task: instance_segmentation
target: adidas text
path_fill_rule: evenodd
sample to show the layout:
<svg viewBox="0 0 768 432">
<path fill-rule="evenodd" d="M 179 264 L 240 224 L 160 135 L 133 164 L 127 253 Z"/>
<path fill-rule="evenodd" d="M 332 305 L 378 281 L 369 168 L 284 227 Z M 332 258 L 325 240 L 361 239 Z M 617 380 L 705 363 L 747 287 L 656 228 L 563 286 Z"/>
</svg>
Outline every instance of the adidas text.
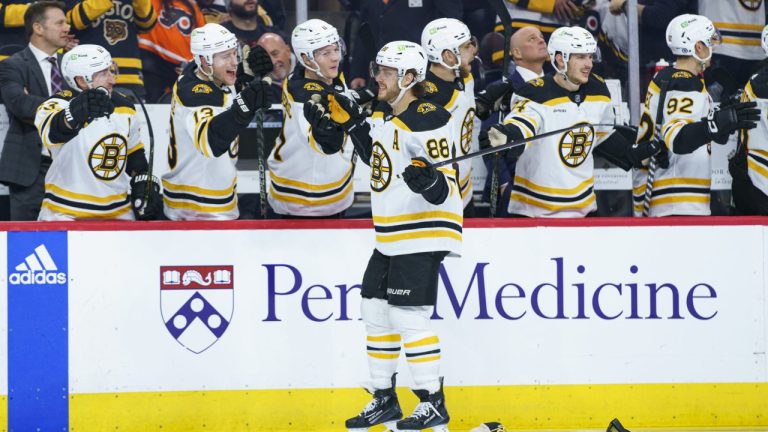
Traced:
<svg viewBox="0 0 768 432">
<path fill-rule="evenodd" d="M 9 275 L 9 283 L 15 285 L 53 284 L 65 284 L 67 281 L 66 273 L 60 272 L 35 271 L 31 271 L 13 273 Z"/>
</svg>

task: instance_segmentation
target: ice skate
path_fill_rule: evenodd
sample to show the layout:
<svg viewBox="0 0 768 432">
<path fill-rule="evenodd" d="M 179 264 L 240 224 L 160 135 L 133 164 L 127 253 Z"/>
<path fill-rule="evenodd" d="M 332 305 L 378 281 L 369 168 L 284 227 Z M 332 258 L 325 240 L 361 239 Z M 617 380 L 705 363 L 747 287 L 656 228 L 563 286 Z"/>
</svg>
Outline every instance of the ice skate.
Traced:
<svg viewBox="0 0 768 432">
<path fill-rule="evenodd" d="M 447 425 L 450 419 L 445 403 L 445 399 L 443 391 L 443 380 L 441 377 L 440 382 L 440 388 L 438 392 L 431 394 L 426 390 L 412 390 L 420 400 L 413 413 L 409 417 L 397 422 L 397 427 L 399 432 L 405 432 L 420 431 L 425 429 L 432 428 L 434 432 L 448 432 Z"/>
<path fill-rule="evenodd" d="M 388 389 L 375 390 L 372 394 L 373 398 L 358 416 L 349 419 L 344 423 L 349 432 L 366 432 L 372 427 L 383 423 L 390 431 L 397 432 L 396 423 L 403 417 L 402 413 L 395 390 L 395 379 L 396 373 L 392 375 L 392 387 Z"/>
</svg>

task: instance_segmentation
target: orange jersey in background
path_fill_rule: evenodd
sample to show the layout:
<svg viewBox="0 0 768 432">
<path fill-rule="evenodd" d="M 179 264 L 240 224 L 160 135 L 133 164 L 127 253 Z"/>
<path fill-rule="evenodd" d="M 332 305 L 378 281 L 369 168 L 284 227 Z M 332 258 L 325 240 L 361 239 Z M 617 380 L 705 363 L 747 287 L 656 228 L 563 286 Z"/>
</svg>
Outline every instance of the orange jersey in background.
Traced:
<svg viewBox="0 0 768 432">
<path fill-rule="evenodd" d="M 182 1 L 173 0 L 168 9 L 164 9 L 161 0 L 151 0 L 158 15 L 157 23 L 150 32 L 139 35 L 139 42 L 140 48 L 154 53 L 170 63 L 178 65 L 193 58 L 190 49 L 190 35 L 193 29 L 205 25 L 205 19 L 200 9 L 194 1 L 187 2 L 192 6 L 192 10 Z"/>
</svg>

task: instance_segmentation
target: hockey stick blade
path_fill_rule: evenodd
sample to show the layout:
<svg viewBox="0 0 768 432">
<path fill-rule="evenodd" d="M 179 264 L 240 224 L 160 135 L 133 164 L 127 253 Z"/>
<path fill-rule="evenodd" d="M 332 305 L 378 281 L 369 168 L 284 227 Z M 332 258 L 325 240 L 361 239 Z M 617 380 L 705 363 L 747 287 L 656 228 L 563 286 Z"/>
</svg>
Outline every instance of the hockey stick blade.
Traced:
<svg viewBox="0 0 768 432">
<path fill-rule="evenodd" d="M 594 126 L 586 122 L 582 122 L 568 127 L 547 132 L 529 137 L 513 141 L 509 143 L 496 147 L 491 147 L 461 156 L 436 163 L 432 165 L 434 168 L 438 168 L 469 159 L 486 155 L 521 146 L 526 144 L 529 142 L 566 132 L 583 127 L 589 127 Z M 596 126 L 603 126 L 601 125 L 593 125 Z"/>
</svg>

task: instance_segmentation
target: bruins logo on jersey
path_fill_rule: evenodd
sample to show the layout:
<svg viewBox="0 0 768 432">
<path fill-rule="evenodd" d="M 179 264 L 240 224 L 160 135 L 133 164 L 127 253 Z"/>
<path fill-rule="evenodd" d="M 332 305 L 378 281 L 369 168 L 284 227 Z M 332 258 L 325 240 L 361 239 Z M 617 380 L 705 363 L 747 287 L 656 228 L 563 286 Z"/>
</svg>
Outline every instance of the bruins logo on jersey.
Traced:
<svg viewBox="0 0 768 432">
<path fill-rule="evenodd" d="M 379 142 L 375 142 L 372 147 L 371 164 L 371 189 L 376 192 L 381 192 L 387 188 L 391 180 L 392 174 L 392 165 L 391 160 L 385 149 Z"/>
<path fill-rule="evenodd" d="M 73 95 L 72 91 L 68 90 L 62 90 L 56 93 L 62 97 L 67 98 L 74 96 Z"/>
<path fill-rule="evenodd" d="M 192 92 L 198 94 L 209 94 L 213 92 L 212 88 L 209 85 L 200 83 L 201 84 L 197 84 L 192 88 Z"/>
<path fill-rule="evenodd" d="M 430 112 L 436 111 L 436 106 L 430 103 L 424 103 L 420 104 L 417 108 L 417 112 L 422 114 L 426 114 Z"/>
<path fill-rule="evenodd" d="M 432 82 L 430 81 L 423 81 L 423 85 L 426 92 L 430 94 L 433 94 L 438 92 L 437 86 Z"/>
<path fill-rule="evenodd" d="M 460 141 L 461 147 L 463 154 L 468 154 L 471 149 L 472 137 L 474 126 L 475 108 L 470 108 L 467 112 L 463 120 L 461 128 L 461 134 Z"/>
<path fill-rule="evenodd" d="M 530 84 L 535 87 L 543 87 L 544 85 L 544 80 L 541 78 L 536 78 L 534 79 L 529 81 Z"/>
<path fill-rule="evenodd" d="M 127 23 L 121 20 L 105 19 L 103 29 L 104 27 L 104 39 L 111 45 L 115 45 L 120 42 L 126 40 L 128 37 L 128 30 Z"/>
<path fill-rule="evenodd" d="M 93 146 L 89 155 L 89 163 L 94 176 L 101 180 L 110 181 L 115 179 L 121 175 L 125 167 L 127 155 L 127 141 L 125 137 L 117 133 L 113 133 L 104 137 Z"/>
<path fill-rule="evenodd" d="M 752 11 L 757 11 L 760 7 L 762 3 L 762 0 L 739 0 L 740 4 L 746 9 Z"/>
<path fill-rule="evenodd" d="M 569 131 L 562 135 L 559 145 L 559 151 L 561 160 L 567 167 L 577 167 L 583 163 L 587 158 L 591 150 L 594 140 L 595 134 L 592 126 L 584 126 Z"/>
<path fill-rule="evenodd" d="M 323 91 L 324 89 L 320 84 L 313 82 L 308 82 L 303 86 L 305 90 L 312 91 Z"/>
</svg>

